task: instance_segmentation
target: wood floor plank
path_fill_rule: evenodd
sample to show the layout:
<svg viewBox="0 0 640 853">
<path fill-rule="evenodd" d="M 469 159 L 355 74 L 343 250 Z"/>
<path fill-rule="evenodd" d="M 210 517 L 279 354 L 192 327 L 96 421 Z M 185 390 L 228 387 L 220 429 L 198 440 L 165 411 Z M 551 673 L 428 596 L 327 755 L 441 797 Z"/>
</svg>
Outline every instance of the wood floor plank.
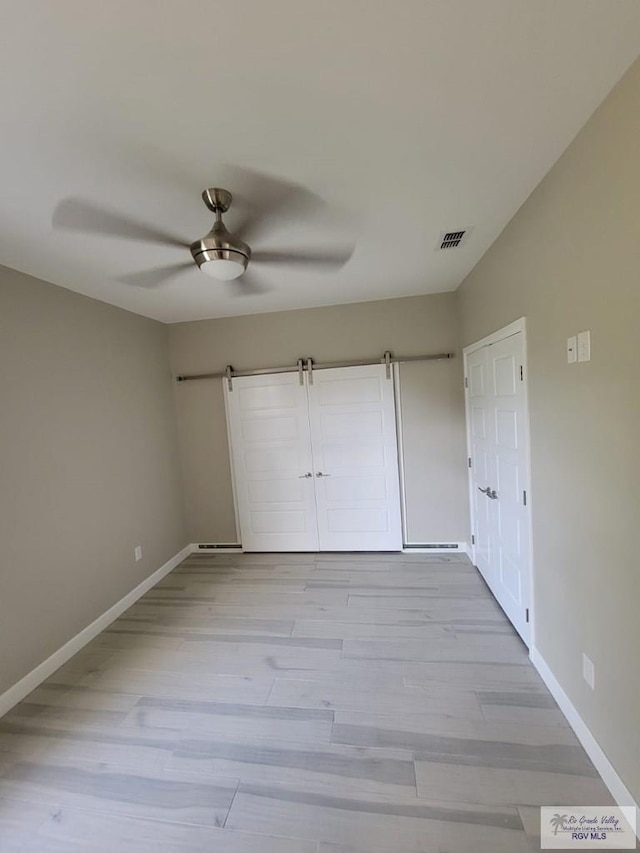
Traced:
<svg viewBox="0 0 640 853">
<path fill-rule="evenodd" d="M 201 644 L 193 650 L 187 648 L 176 651 L 123 649 L 117 662 L 123 670 L 138 670 L 153 673 L 177 674 L 199 678 L 202 673 L 219 676 L 265 678 L 274 677 L 281 672 L 294 672 L 300 674 L 306 671 L 326 671 L 338 666 L 341 660 L 341 648 L 319 648 L 256 643 L 236 644 Z M 106 677 L 95 678 L 93 686 L 104 685 Z M 147 693 L 144 689 L 135 692 Z"/>
<path fill-rule="evenodd" d="M 413 799 L 417 796 L 414 767 L 411 753 L 404 750 L 354 747 L 335 744 L 301 743 L 251 738 L 236 738 L 232 744 L 227 741 L 189 737 L 178 744 L 167 767 L 185 772 L 239 777 L 260 784 L 283 784 L 310 791 L 348 796 L 371 794 Z"/>
<path fill-rule="evenodd" d="M 50 762 L 22 761 L 10 767 L 0 778 L 0 797 L 25 800 L 33 802 L 48 801 L 63 807 L 67 806 L 136 817 L 143 817 L 206 826 L 223 826 L 236 791 L 238 780 L 230 778 L 195 777 L 175 771 L 163 771 L 152 774 L 136 773 L 101 763 Z"/>
<path fill-rule="evenodd" d="M 0 731 L 0 744 L 19 760 L 34 761 L 50 761 L 101 762 L 146 772 L 156 772 L 162 770 L 170 758 L 182 734 L 168 729 L 146 729 L 139 731 L 122 727 L 79 727 L 62 719 L 59 724 L 43 725 L 35 721 L 20 723 L 4 723 Z"/>
<path fill-rule="evenodd" d="M 287 739 L 293 742 L 330 742 L 334 713 L 329 710 L 313 710 L 219 702 L 210 702 L 180 699 L 176 700 L 145 696 L 122 724 L 126 727 L 153 731 L 160 729 L 191 733 L 195 736 L 214 735 L 226 738 L 230 741 L 247 736 L 260 738 Z"/>
<path fill-rule="evenodd" d="M 426 853 L 439 853 L 444 849 L 490 853 L 501 851 L 512 853 L 529 853 L 529 845 L 516 809 L 495 810 L 484 807 L 470 807 L 361 798 L 352 799 L 292 790 L 277 786 L 261 786 L 242 783 L 239 789 L 227 821 L 228 828 L 261 830 L 299 838 L 314 838 L 321 841 L 374 850 L 384 847 L 401 851 L 422 851 Z"/>
<path fill-rule="evenodd" d="M 218 634 L 236 634 L 249 635 L 254 634 L 286 637 L 290 637 L 294 624 L 294 620 L 283 620 L 253 619 L 247 616 L 240 618 L 226 618 L 220 615 L 216 614 L 215 618 L 197 619 L 192 616 L 184 617 L 167 615 L 142 617 L 138 616 L 135 620 L 122 618 L 118 620 L 108 629 L 109 633 L 122 632 L 133 632 L 140 633 L 160 631 L 169 631 L 180 636 L 192 636 L 202 633 L 207 635 Z"/>
<path fill-rule="evenodd" d="M 89 677 L 88 685 L 95 689 L 148 696 L 230 702 L 237 702 L 245 704 L 264 704 L 273 686 L 273 673 L 267 677 L 257 677 L 242 675 L 212 675 L 206 669 L 193 673 L 185 673 L 177 671 L 153 671 L 119 666 L 93 677 Z"/>
<path fill-rule="evenodd" d="M 394 747 L 419 751 L 423 749 L 425 735 L 495 741 L 534 746 L 555 744 L 578 747 L 579 743 L 575 735 L 566 722 L 563 726 L 534 726 L 513 722 L 505 723 L 445 714 L 425 714 L 381 715 L 371 711 L 359 712 L 336 710 L 334 714 L 335 721 L 332 732 L 332 741 L 351 745 Z"/>
<path fill-rule="evenodd" d="M 317 853 L 317 843 L 215 828 L 136 818 L 51 805 L 40 810 L 47 812 L 45 820 L 41 821 L 36 831 L 27 837 L 17 836 L 25 846 L 16 849 L 17 853 L 158 853 L 158 849 L 165 853 Z M 0 843 L 0 852 L 5 853 L 4 838 Z"/>
<path fill-rule="evenodd" d="M 25 853 L 25 844 L 37 831 L 40 826 L 47 821 L 51 810 L 41 803 L 34 803 L 15 800 L 0 796 L 0 853 Z M 0 772 L 2 769 L 2 764 L 0 759 Z"/>
<path fill-rule="evenodd" d="M 440 625 L 428 623 L 417 625 L 402 625 L 367 623 L 353 623 L 345 621 L 313 620 L 298 619 L 295 623 L 292 636 L 303 638 L 337 638 L 342 640 L 349 639 L 381 639 L 385 638 L 398 639 L 419 639 L 425 641 L 447 638 L 447 627 Z"/>
<path fill-rule="evenodd" d="M 384 689 L 383 685 L 364 686 L 347 682 L 339 683 L 324 680 L 283 679 L 277 678 L 268 701 L 268 705 L 284 705 L 301 708 L 325 708 L 339 710 L 373 711 L 382 714 L 395 714 L 444 713 L 478 719 L 483 717 L 477 698 L 473 692 L 446 688 L 442 684 L 439 691 L 424 691 L 419 688 L 399 688 L 394 690 Z"/>
<path fill-rule="evenodd" d="M 484 764 L 480 766 L 457 762 L 448 764 L 442 761 L 423 760 L 418 753 L 416 768 L 419 797 L 430 799 L 438 797 L 459 802 L 511 805 L 543 805 L 559 803 L 578 806 L 587 803 L 596 803 L 603 806 L 614 804 L 602 781 L 596 774 L 564 773 L 559 769 L 548 771 L 527 768 L 524 761 L 517 767 L 502 767 L 488 755 L 484 757 Z M 550 767 L 562 767 L 561 761 L 556 766 L 552 760 L 546 764 Z"/>
<path fill-rule="evenodd" d="M 404 681 L 407 686 L 428 687 L 435 682 L 464 685 L 472 685 L 476 690 L 485 691 L 511 689 L 536 691 L 545 695 L 549 694 L 541 679 L 528 660 L 517 664 L 488 661 L 489 655 L 483 660 L 471 662 L 467 661 L 459 661 L 403 662 Z"/>
<path fill-rule="evenodd" d="M 509 635 L 501 635 L 497 637 L 484 637 L 480 643 L 476 640 L 455 638 L 426 642 L 412 639 L 356 640 L 344 640 L 343 656 L 347 658 L 411 661 L 450 661 L 481 662 L 489 658 L 496 663 L 509 663 L 522 664 L 527 660 L 528 656 L 525 648 L 520 640 Z"/>
<path fill-rule="evenodd" d="M 30 705 L 37 705 L 49 708 L 66 708 L 78 710 L 89 710 L 113 712 L 128 712 L 134 707 L 140 697 L 135 694 L 120 694 L 116 692 L 95 690 L 87 687 L 50 684 L 46 683 L 30 694 L 23 704 Z"/>
</svg>

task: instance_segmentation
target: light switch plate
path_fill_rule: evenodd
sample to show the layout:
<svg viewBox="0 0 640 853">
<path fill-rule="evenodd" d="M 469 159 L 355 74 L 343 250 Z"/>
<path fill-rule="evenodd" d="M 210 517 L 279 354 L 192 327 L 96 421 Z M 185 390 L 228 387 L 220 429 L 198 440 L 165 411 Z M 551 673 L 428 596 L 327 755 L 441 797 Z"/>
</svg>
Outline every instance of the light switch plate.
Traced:
<svg viewBox="0 0 640 853">
<path fill-rule="evenodd" d="M 578 332 L 577 341 L 578 362 L 584 362 L 589 361 L 591 357 L 590 336 L 590 330 Z"/>
<path fill-rule="evenodd" d="M 570 364 L 577 362 L 577 340 L 576 336 L 572 336 L 567 339 L 567 362 Z"/>
<path fill-rule="evenodd" d="M 139 545 L 135 547 L 134 552 L 134 556 L 136 561 L 140 561 L 142 558 L 142 547 Z"/>
</svg>

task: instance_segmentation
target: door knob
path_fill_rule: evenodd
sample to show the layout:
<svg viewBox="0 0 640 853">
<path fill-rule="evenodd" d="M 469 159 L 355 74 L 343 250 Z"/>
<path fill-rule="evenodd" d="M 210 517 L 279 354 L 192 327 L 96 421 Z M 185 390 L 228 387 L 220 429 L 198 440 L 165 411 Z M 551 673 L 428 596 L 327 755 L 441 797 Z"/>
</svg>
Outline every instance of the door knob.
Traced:
<svg viewBox="0 0 640 853">
<path fill-rule="evenodd" d="M 323 477 L 327 477 L 331 476 L 330 474 L 326 474 L 320 471 L 316 473 L 316 477 L 322 478 Z"/>
<path fill-rule="evenodd" d="M 312 478 L 313 475 L 312 472 L 308 472 L 302 475 L 299 475 L 298 479 L 307 479 Z"/>
</svg>

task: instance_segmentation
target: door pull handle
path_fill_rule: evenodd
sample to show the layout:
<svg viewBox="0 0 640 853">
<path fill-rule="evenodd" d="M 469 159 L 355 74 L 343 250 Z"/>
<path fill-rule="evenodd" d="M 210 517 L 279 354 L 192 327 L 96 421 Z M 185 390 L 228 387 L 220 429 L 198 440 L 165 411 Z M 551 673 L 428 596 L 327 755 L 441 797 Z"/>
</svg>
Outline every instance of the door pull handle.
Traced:
<svg viewBox="0 0 640 853">
<path fill-rule="evenodd" d="M 478 486 L 478 490 L 482 493 L 488 496 L 489 496 L 491 491 L 490 487 L 483 488 L 479 487 Z"/>
<path fill-rule="evenodd" d="M 332 476 L 330 474 L 326 474 L 320 471 L 316 473 L 316 477 L 320 478 L 324 477 L 328 477 Z"/>
<path fill-rule="evenodd" d="M 312 478 L 313 475 L 312 472 L 308 472 L 306 473 L 297 477 L 300 479 L 307 479 Z"/>
</svg>

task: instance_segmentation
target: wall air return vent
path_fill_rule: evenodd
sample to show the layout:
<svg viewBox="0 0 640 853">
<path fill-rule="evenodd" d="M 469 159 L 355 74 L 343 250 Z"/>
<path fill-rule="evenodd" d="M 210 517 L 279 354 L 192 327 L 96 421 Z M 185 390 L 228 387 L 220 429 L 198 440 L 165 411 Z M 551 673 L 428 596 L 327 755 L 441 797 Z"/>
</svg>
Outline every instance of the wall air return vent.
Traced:
<svg viewBox="0 0 640 853">
<path fill-rule="evenodd" d="M 442 250 L 457 248 L 466 243 L 471 229 L 469 228 L 459 230 L 443 232 L 440 237 L 438 248 Z"/>
</svg>

